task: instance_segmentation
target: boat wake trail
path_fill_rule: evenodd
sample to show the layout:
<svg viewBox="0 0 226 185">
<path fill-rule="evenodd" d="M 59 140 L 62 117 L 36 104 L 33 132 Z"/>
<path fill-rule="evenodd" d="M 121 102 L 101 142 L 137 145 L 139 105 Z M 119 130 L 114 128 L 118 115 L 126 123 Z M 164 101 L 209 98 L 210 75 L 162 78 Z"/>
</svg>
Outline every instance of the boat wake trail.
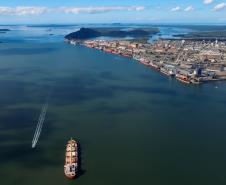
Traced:
<svg viewBox="0 0 226 185">
<path fill-rule="evenodd" d="M 42 130 L 43 123 L 44 123 L 48 107 L 48 103 L 44 104 L 46 105 L 43 105 L 39 118 L 36 128 L 32 142 L 32 148 L 36 148 L 35 147 L 37 143 Z"/>
</svg>

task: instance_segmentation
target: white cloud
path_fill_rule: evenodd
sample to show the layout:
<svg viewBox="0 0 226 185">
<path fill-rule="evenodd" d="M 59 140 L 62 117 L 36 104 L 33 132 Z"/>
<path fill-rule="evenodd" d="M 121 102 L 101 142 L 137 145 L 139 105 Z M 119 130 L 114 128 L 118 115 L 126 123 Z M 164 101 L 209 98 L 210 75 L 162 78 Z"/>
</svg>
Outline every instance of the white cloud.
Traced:
<svg viewBox="0 0 226 185">
<path fill-rule="evenodd" d="M 12 11 L 10 7 L 0 7 L 0 14 L 10 14 Z"/>
<path fill-rule="evenodd" d="M 22 7 L 16 7 L 15 12 L 17 15 L 37 15 L 42 14 L 48 11 L 49 10 L 45 7 L 24 7 L 20 6 Z"/>
<path fill-rule="evenodd" d="M 221 4 L 217 4 L 213 9 L 213 11 L 218 11 L 222 10 L 226 8 L 226 3 L 219 3 Z"/>
<path fill-rule="evenodd" d="M 210 4 L 214 2 L 214 0 L 203 0 L 203 3 L 206 4 Z"/>
<path fill-rule="evenodd" d="M 104 7 L 62 7 L 58 9 L 61 12 L 69 14 L 69 13 L 73 14 L 86 13 L 91 14 L 102 13 L 114 11 L 141 11 L 145 9 L 145 7 L 141 6 L 118 6 L 106 7 L 102 6 Z"/>
<path fill-rule="evenodd" d="M 14 8 L 10 7 L 0 7 L 0 15 L 37 15 L 42 14 L 48 11 L 49 10 L 45 7 L 31 7 L 19 6 Z"/>
<path fill-rule="evenodd" d="M 188 6 L 188 7 L 184 9 L 184 11 L 189 12 L 194 10 L 193 6 Z"/>
<path fill-rule="evenodd" d="M 146 8 L 143 6 L 117 6 L 89 7 L 57 7 L 52 9 L 45 7 L 33 7 L 19 6 L 17 7 L 0 7 L 0 15 L 38 15 L 49 12 L 63 13 L 70 14 L 76 14 L 83 13 L 92 14 L 109 12 L 114 11 L 142 11 Z"/>
<path fill-rule="evenodd" d="M 180 6 L 178 6 L 171 9 L 172 12 L 180 11 L 181 10 Z"/>
</svg>

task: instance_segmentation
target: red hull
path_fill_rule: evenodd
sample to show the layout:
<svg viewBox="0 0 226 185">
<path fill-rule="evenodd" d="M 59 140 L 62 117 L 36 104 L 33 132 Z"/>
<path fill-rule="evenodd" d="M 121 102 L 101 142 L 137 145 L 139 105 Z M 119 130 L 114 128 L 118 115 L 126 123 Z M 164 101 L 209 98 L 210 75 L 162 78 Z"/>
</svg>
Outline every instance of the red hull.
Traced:
<svg viewBox="0 0 226 185">
<path fill-rule="evenodd" d="M 190 80 L 181 78 L 177 78 L 177 80 L 181 82 L 186 84 L 190 84 L 191 83 Z"/>
<path fill-rule="evenodd" d="M 72 177 L 70 177 L 66 175 L 65 175 L 68 179 L 73 180 L 77 177 L 76 176 Z"/>
</svg>

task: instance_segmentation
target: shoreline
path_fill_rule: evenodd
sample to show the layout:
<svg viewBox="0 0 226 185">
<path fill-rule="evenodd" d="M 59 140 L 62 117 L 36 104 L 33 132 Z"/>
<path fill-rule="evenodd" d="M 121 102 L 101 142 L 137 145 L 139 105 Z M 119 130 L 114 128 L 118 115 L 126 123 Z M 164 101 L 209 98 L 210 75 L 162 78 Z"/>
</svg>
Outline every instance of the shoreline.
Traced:
<svg viewBox="0 0 226 185">
<path fill-rule="evenodd" d="M 198 74 L 200 72 L 195 68 L 193 72 L 194 73 L 190 73 L 191 70 L 187 68 L 183 68 L 177 64 L 179 59 L 172 61 L 170 65 L 164 61 L 157 62 L 154 60 L 150 60 L 149 56 L 146 53 L 154 48 L 156 44 L 158 45 L 159 43 L 151 44 L 147 43 L 145 44 L 137 42 L 124 40 L 122 41 L 116 40 L 112 41 L 100 40 L 88 40 L 82 41 L 65 39 L 65 43 L 66 42 L 73 45 L 81 45 L 93 49 L 120 56 L 133 59 L 141 64 L 158 72 L 165 76 L 172 78 L 176 78 L 180 82 L 186 84 L 193 84 L 198 85 L 203 83 L 219 81 L 226 81 L 226 73 L 221 76 L 216 76 L 218 73 L 218 71 L 210 77 L 209 74 L 202 73 L 204 75 Z M 178 44 L 177 42 L 188 42 L 195 43 L 199 41 L 187 41 L 180 39 L 175 41 L 169 40 L 163 40 L 160 42 L 170 42 L 174 42 Z M 160 57 L 165 58 L 164 53 L 162 54 L 151 54 L 158 59 Z M 179 54 L 175 57 L 179 57 L 180 53 L 178 51 L 182 50 L 182 47 L 180 46 L 176 52 L 171 55 Z M 159 47 L 154 49 L 159 50 Z M 226 68 L 226 64 L 224 67 Z M 225 48 L 226 50 L 226 43 Z M 211 70 L 208 71 L 211 72 Z"/>
</svg>

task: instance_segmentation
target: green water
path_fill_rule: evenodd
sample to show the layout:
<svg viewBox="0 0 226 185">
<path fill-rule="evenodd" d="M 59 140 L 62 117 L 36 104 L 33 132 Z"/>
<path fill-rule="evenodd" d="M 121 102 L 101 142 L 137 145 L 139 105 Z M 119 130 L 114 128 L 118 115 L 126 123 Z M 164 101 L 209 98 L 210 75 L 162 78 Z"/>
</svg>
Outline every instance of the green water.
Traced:
<svg viewBox="0 0 226 185">
<path fill-rule="evenodd" d="M 195 86 L 187 86 L 163 76 L 129 59 L 122 58 L 90 49 L 68 45 L 62 42 L 54 43 L 29 43 L 0 43 L 0 185 L 61 185 L 68 184 L 91 185 L 133 185 L 141 184 L 164 185 L 216 185 L 226 184 L 226 105 L 225 82 Z M 79 141 L 81 146 L 81 161 L 82 172 L 79 178 L 73 181 L 66 179 L 63 172 L 65 145 L 70 136 Z M 31 149 L 31 144 L 40 112 L 48 94 L 51 90 L 53 91 L 49 102 L 49 107 L 40 138 L 35 149 Z"/>
</svg>

